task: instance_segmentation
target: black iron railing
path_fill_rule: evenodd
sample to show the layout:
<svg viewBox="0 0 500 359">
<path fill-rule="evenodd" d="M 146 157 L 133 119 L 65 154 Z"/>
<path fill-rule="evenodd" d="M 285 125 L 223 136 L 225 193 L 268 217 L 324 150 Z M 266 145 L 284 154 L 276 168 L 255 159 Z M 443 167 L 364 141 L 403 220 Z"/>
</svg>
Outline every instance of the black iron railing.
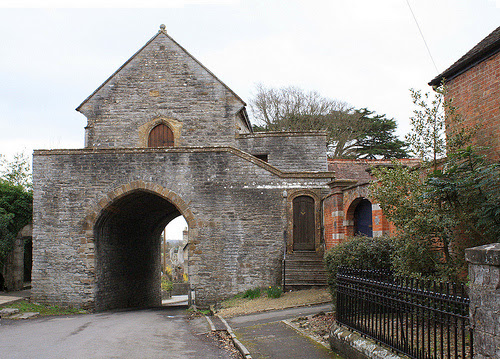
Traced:
<svg viewBox="0 0 500 359">
<path fill-rule="evenodd" d="M 473 358 L 473 334 L 469 324 L 469 300 L 464 286 L 452 283 L 440 283 L 433 281 L 396 277 L 389 272 L 340 268 L 337 275 L 337 297 L 336 320 L 340 323 L 395 350 L 412 358 L 425 359 L 452 358 Z"/>
</svg>

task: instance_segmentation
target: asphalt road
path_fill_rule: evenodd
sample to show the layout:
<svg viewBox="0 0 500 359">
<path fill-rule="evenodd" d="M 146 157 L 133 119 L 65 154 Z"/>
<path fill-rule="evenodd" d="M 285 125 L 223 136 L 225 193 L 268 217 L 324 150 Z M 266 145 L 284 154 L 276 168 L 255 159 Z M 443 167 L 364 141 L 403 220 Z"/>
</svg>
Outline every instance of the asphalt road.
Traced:
<svg viewBox="0 0 500 359">
<path fill-rule="evenodd" d="M 0 358 L 7 358 L 163 358 L 175 359 L 198 358 L 231 358 L 231 354 L 218 346 L 218 342 L 210 336 L 205 335 L 211 330 L 203 317 L 188 320 L 185 313 L 185 308 L 175 308 L 171 307 L 145 310 L 112 312 L 62 317 L 50 317 L 28 320 L 0 320 Z"/>
<path fill-rule="evenodd" d="M 205 318 L 188 319 L 184 307 L 165 307 L 155 309 L 108 312 L 93 314 L 58 317 L 49 317 L 27 320 L 12 320 L 0 319 L 0 358 L 77 358 L 152 358 L 187 359 L 194 358 L 211 359 L 234 358 L 234 354 L 224 349 L 213 335 L 207 335 L 211 330 Z M 254 314 L 232 318 L 228 320 L 239 339 L 251 353 L 254 359 L 307 358 L 324 359 L 339 358 L 335 354 L 284 324 L 280 320 L 331 310 L 331 305 L 321 305 Z"/>
</svg>

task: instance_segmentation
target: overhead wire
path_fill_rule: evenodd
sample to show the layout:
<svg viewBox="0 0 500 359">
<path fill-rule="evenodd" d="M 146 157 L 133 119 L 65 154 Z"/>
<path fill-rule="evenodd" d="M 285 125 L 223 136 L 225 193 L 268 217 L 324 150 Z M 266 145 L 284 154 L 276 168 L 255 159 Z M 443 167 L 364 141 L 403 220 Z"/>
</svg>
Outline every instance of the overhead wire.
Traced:
<svg viewBox="0 0 500 359">
<path fill-rule="evenodd" d="M 408 6 L 416 24 L 420 34 L 422 38 L 428 53 L 430 57 L 436 71 L 436 73 L 438 73 L 439 75 L 440 72 L 437 67 L 430 50 L 424 36 L 422 31 L 420 27 L 416 17 L 410 5 L 409 0 L 406 0 L 406 2 Z"/>
</svg>

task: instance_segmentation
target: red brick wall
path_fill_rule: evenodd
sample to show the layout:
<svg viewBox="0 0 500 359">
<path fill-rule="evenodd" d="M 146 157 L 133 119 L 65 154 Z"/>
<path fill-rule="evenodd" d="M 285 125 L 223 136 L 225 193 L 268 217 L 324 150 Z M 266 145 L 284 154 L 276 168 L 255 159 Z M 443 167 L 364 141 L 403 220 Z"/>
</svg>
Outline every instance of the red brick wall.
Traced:
<svg viewBox="0 0 500 359">
<path fill-rule="evenodd" d="M 324 237 L 326 250 L 345 240 L 345 238 L 354 235 L 354 210 L 356 206 L 362 198 L 368 198 L 372 203 L 372 227 L 374 232 L 374 236 L 385 235 L 390 235 L 394 233 L 395 229 L 393 224 L 389 222 L 382 212 L 379 205 L 373 202 L 368 188 L 368 184 L 346 188 L 334 188 L 329 196 L 324 199 L 323 204 L 323 215 Z"/>
<path fill-rule="evenodd" d="M 332 215 L 333 209 L 335 205 L 335 200 L 332 196 L 326 197 L 323 202 L 323 215 L 324 237 L 325 245 L 327 249 L 336 244 L 333 239 L 333 233 L 334 227 Z"/>
<path fill-rule="evenodd" d="M 457 108 L 458 112 L 464 116 L 466 125 L 473 126 L 479 126 L 473 142 L 477 145 L 491 147 L 488 151 L 488 155 L 491 160 L 500 161 L 500 53 L 497 54 L 484 61 L 448 82 L 448 96 L 453 99 L 453 105 Z"/>
<path fill-rule="evenodd" d="M 391 235 L 395 234 L 395 226 L 390 222 L 388 220 L 385 216 L 382 210 L 378 204 L 372 204 L 373 232 L 375 233 L 379 233 Z"/>
<path fill-rule="evenodd" d="M 324 234 L 326 250 L 337 244 L 342 242 L 343 238 L 342 234 L 344 233 L 343 222 L 344 216 L 342 210 L 342 200 L 343 194 L 339 191 L 340 192 L 335 192 L 324 200 L 323 204 L 324 208 L 323 207 L 324 223 L 323 221 L 324 229 Z"/>
</svg>

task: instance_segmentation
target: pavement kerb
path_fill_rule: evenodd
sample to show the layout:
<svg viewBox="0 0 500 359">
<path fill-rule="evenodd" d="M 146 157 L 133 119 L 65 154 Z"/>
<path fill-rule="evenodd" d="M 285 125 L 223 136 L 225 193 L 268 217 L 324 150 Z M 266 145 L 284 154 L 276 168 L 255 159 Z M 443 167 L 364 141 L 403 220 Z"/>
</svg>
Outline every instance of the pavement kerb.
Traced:
<svg viewBox="0 0 500 359">
<path fill-rule="evenodd" d="M 226 320 L 217 314 L 215 315 L 223 322 L 235 345 L 244 357 L 248 359 L 252 359 L 250 352 L 247 349 L 236 337 L 232 329 L 229 325 Z"/>
<path fill-rule="evenodd" d="M 209 324 L 209 325 L 211 329 L 211 331 L 215 331 L 216 330 L 214 325 L 212 321 L 208 316 L 204 315 L 205 318 Z"/>
</svg>

